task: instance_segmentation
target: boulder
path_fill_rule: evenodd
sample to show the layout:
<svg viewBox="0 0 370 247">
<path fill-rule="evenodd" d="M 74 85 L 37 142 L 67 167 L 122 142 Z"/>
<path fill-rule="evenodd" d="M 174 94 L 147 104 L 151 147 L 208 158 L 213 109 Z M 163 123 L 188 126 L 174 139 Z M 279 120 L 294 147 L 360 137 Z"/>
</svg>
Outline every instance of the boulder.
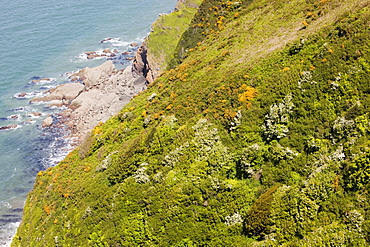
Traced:
<svg viewBox="0 0 370 247">
<path fill-rule="evenodd" d="M 52 90 L 50 90 L 50 94 L 46 96 L 42 97 L 38 97 L 33 99 L 30 101 L 31 103 L 38 102 L 47 102 L 57 100 L 72 100 L 76 98 L 84 89 L 84 85 L 80 83 L 68 83 L 60 85 L 59 86 Z"/>
<path fill-rule="evenodd" d="M 49 107 L 51 108 L 54 107 L 62 107 L 64 105 L 64 101 L 60 100 L 54 100 L 50 102 L 51 103 L 46 106 Z"/>
<path fill-rule="evenodd" d="M 112 61 L 108 61 L 97 67 L 91 68 L 87 67 L 78 72 L 77 75 L 83 82 L 88 87 L 96 85 L 100 79 L 105 79 L 109 77 L 115 70 L 115 67 Z"/>
<path fill-rule="evenodd" d="M 101 57 L 101 55 L 97 54 L 89 54 L 91 55 L 87 55 L 87 59 L 91 59 L 99 57 Z"/>
<path fill-rule="evenodd" d="M 42 115 L 42 113 L 38 112 L 32 112 L 28 114 L 29 116 L 38 117 Z"/>
<path fill-rule="evenodd" d="M 129 45 L 132 47 L 137 47 L 138 45 L 138 43 L 134 42 Z"/>
<path fill-rule="evenodd" d="M 23 98 L 27 96 L 27 93 L 20 93 L 15 97 L 19 98 Z"/>
<path fill-rule="evenodd" d="M 99 42 L 101 43 L 105 43 L 113 40 L 113 38 L 109 38 L 105 39 Z"/>
<path fill-rule="evenodd" d="M 31 119 L 29 119 L 25 121 L 24 120 L 23 124 L 27 124 L 28 125 L 29 124 L 33 124 L 35 121 Z"/>
<path fill-rule="evenodd" d="M 53 118 L 49 116 L 50 117 L 48 117 L 45 119 L 44 120 L 42 123 L 42 127 L 50 127 L 53 123 Z"/>
<path fill-rule="evenodd" d="M 110 49 L 107 48 L 103 50 L 103 53 L 112 53 Z"/>
</svg>

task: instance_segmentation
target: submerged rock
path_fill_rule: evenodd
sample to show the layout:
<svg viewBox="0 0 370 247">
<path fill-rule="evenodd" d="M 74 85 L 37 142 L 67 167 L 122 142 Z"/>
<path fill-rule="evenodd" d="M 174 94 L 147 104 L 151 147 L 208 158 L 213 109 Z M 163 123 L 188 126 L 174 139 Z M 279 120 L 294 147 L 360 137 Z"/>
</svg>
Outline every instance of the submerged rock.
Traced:
<svg viewBox="0 0 370 247">
<path fill-rule="evenodd" d="M 43 114 L 39 112 L 32 112 L 28 114 L 30 116 L 35 117 L 39 117 Z"/>
<path fill-rule="evenodd" d="M 103 53 L 112 53 L 110 49 L 108 48 L 107 48 L 103 50 Z"/>
</svg>

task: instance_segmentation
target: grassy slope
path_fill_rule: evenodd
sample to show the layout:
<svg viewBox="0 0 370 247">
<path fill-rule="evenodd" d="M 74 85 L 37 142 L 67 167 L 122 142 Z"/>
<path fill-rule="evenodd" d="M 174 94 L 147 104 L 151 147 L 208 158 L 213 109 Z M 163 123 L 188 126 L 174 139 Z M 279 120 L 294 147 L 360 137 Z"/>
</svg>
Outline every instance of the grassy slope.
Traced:
<svg viewBox="0 0 370 247">
<path fill-rule="evenodd" d="M 49 245 L 72 246 L 269 246 L 279 245 L 292 246 L 366 245 L 369 240 L 369 173 L 370 153 L 369 149 L 370 67 L 370 49 L 368 45 L 370 12 L 369 1 L 317 1 L 313 0 L 221 2 L 208 0 L 203 2 L 189 29 L 181 39 L 167 71 L 146 90 L 135 98 L 115 117 L 94 129 L 90 138 L 56 167 L 40 173 L 27 201 L 23 221 L 12 246 L 45 246 Z"/>
<path fill-rule="evenodd" d="M 183 3 L 179 2 L 176 7 L 177 10 L 167 15 L 162 15 L 153 23 L 150 35 L 145 42 L 148 49 L 148 60 L 152 68 L 155 77 L 159 76 L 165 69 L 168 62 L 172 59 L 176 46 L 185 30 L 187 29 L 193 17 L 202 1 L 200 0 L 186 0 Z"/>
</svg>

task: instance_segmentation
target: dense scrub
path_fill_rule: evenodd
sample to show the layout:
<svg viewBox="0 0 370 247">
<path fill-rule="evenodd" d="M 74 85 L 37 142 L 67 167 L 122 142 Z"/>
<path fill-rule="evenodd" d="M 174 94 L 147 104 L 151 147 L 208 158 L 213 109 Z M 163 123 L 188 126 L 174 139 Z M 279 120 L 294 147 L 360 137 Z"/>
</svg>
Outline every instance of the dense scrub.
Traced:
<svg viewBox="0 0 370 247">
<path fill-rule="evenodd" d="M 29 194 L 23 220 L 12 246 L 277 246 L 367 246 L 370 240 L 369 191 L 370 152 L 369 147 L 370 69 L 370 50 L 368 39 L 370 32 L 370 1 L 318 1 L 314 0 L 274 1 L 227 1 L 205 0 L 180 40 L 166 71 L 146 90 L 133 99 L 118 115 L 94 129 L 87 141 L 56 167 L 39 173 L 34 190 Z"/>
</svg>

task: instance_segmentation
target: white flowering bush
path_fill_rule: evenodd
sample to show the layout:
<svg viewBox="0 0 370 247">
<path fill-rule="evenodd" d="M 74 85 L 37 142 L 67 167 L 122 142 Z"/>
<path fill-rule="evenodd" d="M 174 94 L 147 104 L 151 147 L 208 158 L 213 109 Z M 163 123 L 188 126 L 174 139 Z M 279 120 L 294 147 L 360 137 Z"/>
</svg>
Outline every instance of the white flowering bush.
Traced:
<svg viewBox="0 0 370 247">
<path fill-rule="evenodd" d="M 270 111 L 265 117 L 265 122 L 263 126 L 264 133 L 268 140 L 279 139 L 285 136 L 289 131 L 287 125 L 289 122 L 290 115 L 293 111 L 292 110 L 294 106 L 292 99 L 292 95 L 286 95 L 282 102 L 278 104 L 274 104 L 270 106 Z"/>
<path fill-rule="evenodd" d="M 237 212 L 232 215 L 226 216 L 225 219 L 225 224 L 228 226 L 232 226 L 238 224 L 242 224 L 243 222 L 242 216 L 238 213 L 240 212 Z"/>
<path fill-rule="evenodd" d="M 230 122 L 230 126 L 229 130 L 231 131 L 235 131 L 238 127 L 239 126 L 241 125 L 241 121 L 242 115 L 241 110 L 239 110 L 236 112 L 236 116 L 234 117 L 232 122 Z"/>
<path fill-rule="evenodd" d="M 312 75 L 311 71 L 305 71 L 301 73 L 301 78 L 298 82 L 298 87 L 301 88 L 305 85 L 303 84 L 309 84 L 311 85 L 314 84 L 318 83 L 312 80 Z"/>
<path fill-rule="evenodd" d="M 139 167 L 135 173 L 132 177 L 134 178 L 136 183 L 146 183 L 150 181 L 149 175 L 146 172 L 147 168 L 145 167 L 149 164 L 147 163 L 142 163 Z"/>
<path fill-rule="evenodd" d="M 352 120 L 347 120 L 343 117 L 339 117 L 334 121 L 333 125 L 332 130 L 334 138 L 337 139 L 347 138 L 353 134 L 356 126 L 354 121 Z"/>
</svg>

